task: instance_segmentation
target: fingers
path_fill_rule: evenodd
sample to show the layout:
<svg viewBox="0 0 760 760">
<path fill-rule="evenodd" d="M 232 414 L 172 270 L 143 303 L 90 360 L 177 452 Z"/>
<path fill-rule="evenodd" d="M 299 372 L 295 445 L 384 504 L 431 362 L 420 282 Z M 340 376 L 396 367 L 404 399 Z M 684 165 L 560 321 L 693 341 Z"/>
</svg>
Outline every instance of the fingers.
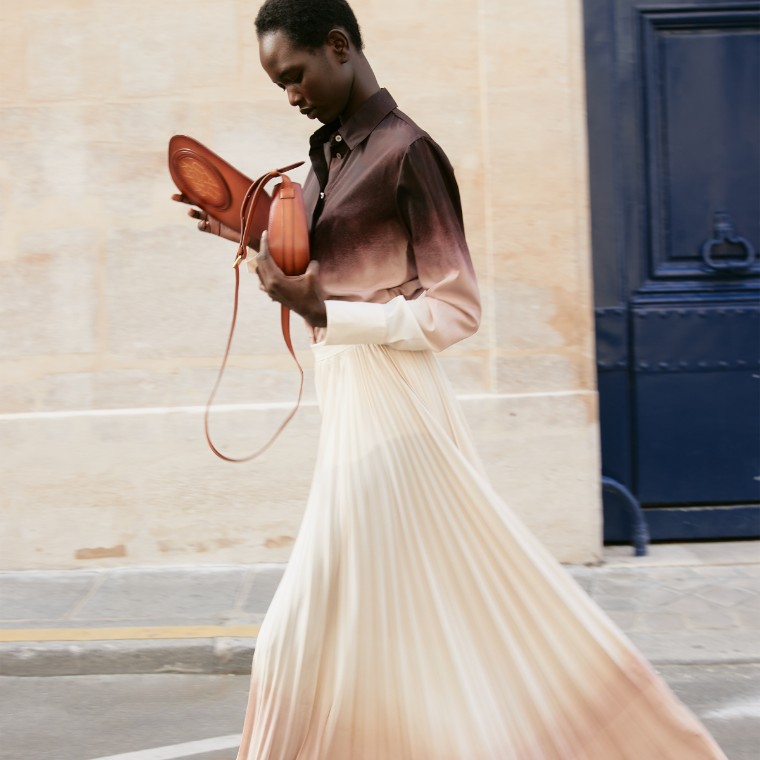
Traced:
<svg viewBox="0 0 760 760">
<path fill-rule="evenodd" d="M 281 271 L 269 254 L 268 237 L 268 233 L 264 231 L 261 238 L 259 250 L 255 257 L 256 265 L 256 272 L 260 281 L 260 287 L 272 297 L 275 293 L 279 279 L 283 276 Z"/>
<path fill-rule="evenodd" d="M 207 213 L 197 208 L 190 208 L 187 213 L 192 218 L 199 220 L 199 229 L 203 229 L 208 226 L 209 218 Z M 189 205 L 194 205 L 188 197 L 181 193 L 176 193 L 171 196 L 171 199 L 176 202 L 183 203 Z"/>
<path fill-rule="evenodd" d="M 198 220 L 197 228 L 201 231 L 221 236 L 222 234 L 222 223 L 213 217 L 210 217 L 208 213 L 198 208 L 192 207 L 187 212 L 189 217 Z M 171 200 L 193 206 L 193 202 L 188 197 L 181 193 L 176 193 L 171 196 Z"/>
<path fill-rule="evenodd" d="M 210 220 L 208 216 L 205 212 L 200 212 L 192 208 L 188 213 L 188 215 L 199 220 L 197 225 L 198 229 L 204 232 L 211 232 L 211 224 Z"/>
<path fill-rule="evenodd" d="M 201 231 L 217 235 L 221 234 L 221 224 L 216 220 L 212 218 L 205 212 L 195 209 L 189 209 L 188 214 L 191 218 L 198 219 L 197 227 Z"/>
<path fill-rule="evenodd" d="M 297 276 L 286 276 L 270 255 L 265 232 L 262 236 L 261 249 L 255 257 L 256 263 L 256 272 L 260 281 L 260 289 L 268 295 L 270 299 L 283 305 L 301 315 L 313 326 L 326 326 L 325 297 L 318 278 L 319 266 L 318 261 L 311 261 L 303 275 Z"/>
</svg>

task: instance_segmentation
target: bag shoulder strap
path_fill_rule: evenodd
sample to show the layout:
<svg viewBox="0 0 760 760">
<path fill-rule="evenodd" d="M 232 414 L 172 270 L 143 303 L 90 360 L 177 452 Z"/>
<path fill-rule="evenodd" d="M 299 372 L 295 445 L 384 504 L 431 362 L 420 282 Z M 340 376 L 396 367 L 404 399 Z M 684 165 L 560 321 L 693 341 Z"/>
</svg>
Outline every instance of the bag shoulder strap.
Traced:
<svg viewBox="0 0 760 760">
<path fill-rule="evenodd" d="M 256 180 L 249 188 L 241 206 L 241 239 L 233 266 L 235 274 L 235 278 L 232 319 L 222 362 L 214 385 L 206 405 L 204 416 L 204 428 L 206 440 L 213 453 L 224 461 L 239 463 L 253 460 L 270 448 L 293 418 L 300 406 L 304 383 L 304 372 L 293 347 L 290 331 L 290 310 L 281 304 L 281 328 L 285 344 L 297 367 L 300 375 L 299 389 L 296 404 L 269 440 L 255 452 L 243 457 L 232 457 L 221 452 L 213 443 L 210 436 L 209 421 L 211 408 L 222 380 L 230 352 L 237 320 L 239 299 L 240 273 L 239 265 L 247 256 L 247 247 L 250 223 L 253 218 L 255 207 L 267 183 L 278 176 L 286 179 L 284 172 L 301 165 L 301 163 L 269 172 Z"/>
</svg>

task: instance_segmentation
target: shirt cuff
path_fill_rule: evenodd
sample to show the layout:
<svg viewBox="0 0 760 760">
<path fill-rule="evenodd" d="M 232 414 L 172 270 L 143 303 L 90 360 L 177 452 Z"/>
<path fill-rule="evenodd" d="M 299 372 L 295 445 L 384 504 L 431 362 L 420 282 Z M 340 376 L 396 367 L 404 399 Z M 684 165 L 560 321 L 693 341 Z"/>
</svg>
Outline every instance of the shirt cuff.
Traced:
<svg viewBox="0 0 760 760">
<path fill-rule="evenodd" d="M 379 344 L 405 350 L 424 350 L 430 347 L 418 322 L 406 299 L 402 296 L 398 296 L 387 303 L 356 302 L 332 300 L 326 300 L 327 324 L 324 336 L 324 344 L 329 345 Z"/>
</svg>

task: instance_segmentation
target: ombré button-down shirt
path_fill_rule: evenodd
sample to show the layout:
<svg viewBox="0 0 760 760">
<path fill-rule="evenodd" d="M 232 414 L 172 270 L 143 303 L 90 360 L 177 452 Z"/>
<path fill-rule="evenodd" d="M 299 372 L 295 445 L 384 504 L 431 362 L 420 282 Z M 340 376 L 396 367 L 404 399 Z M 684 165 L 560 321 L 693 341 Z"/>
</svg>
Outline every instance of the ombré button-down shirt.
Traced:
<svg viewBox="0 0 760 760">
<path fill-rule="evenodd" d="M 480 305 L 478 289 L 464 233 L 460 197 L 452 166 L 439 146 L 400 110 L 386 90 L 380 90 L 366 101 L 347 122 L 324 125 L 310 139 L 311 170 L 303 187 L 307 214 L 312 219 L 311 256 L 320 262 L 319 276 L 326 295 L 327 327 L 314 330 L 314 339 L 333 345 L 365 343 L 384 344 L 407 350 L 442 349 L 476 332 L 479 323 Z"/>
</svg>

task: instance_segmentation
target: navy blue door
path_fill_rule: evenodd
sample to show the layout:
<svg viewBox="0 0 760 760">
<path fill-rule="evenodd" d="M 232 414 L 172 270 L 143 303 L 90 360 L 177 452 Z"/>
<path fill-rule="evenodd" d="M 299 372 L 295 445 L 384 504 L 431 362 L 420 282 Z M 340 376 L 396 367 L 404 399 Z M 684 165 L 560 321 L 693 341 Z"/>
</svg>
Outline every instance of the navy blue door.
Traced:
<svg viewBox="0 0 760 760">
<path fill-rule="evenodd" d="M 760 2 L 636 2 L 632 0 L 585 0 L 585 13 L 592 221 L 603 473 L 628 488 L 642 504 L 653 539 L 676 539 L 760 535 L 760 136 Z M 605 539 L 625 540 L 630 528 L 615 494 L 605 492 Z"/>
</svg>

